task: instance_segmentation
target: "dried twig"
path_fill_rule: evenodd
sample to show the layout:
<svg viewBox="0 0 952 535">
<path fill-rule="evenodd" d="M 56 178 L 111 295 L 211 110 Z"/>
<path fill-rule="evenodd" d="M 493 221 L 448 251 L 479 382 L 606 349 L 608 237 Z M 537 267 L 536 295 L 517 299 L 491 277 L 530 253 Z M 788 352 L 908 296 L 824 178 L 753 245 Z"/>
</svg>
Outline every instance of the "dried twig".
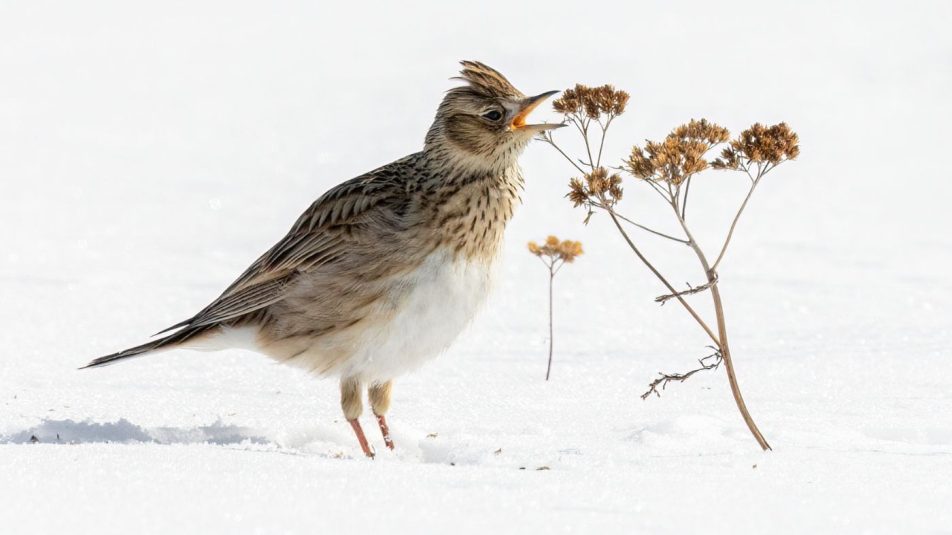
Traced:
<svg viewBox="0 0 952 535">
<path fill-rule="evenodd" d="M 660 232 L 638 223 L 616 212 L 615 215 L 622 220 L 634 226 L 653 234 L 685 245 L 689 245 L 689 241 Z M 605 209 L 608 208 L 600 204 L 593 204 L 591 206 Z"/>
<path fill-rule="evenodd" d="M 645 400 L 653 393 L 660 398 L 659 385 L 663 391 L 669 382 L 674 381 L 683 382 L 698 372 L 708 370 L 714 370 L 718 368 L 723 360 L 723 356 L 720 351 L 712 346 L 708 346 L 715 350 L 715 352 L 698 360 L 700 367 L 684 373 L 667 373 L 659 372 L 659 377 L 649 384 L 649 389 L 641 395 L 641 399 Z M 707 362 L 711 360 L 712 358 L 714 362 Z"/>
<path fill-rule="evenodd" d="M 749 190 L 732 221 L 726 238 L 714 263 L 710 268 L 715 271 L 720 264 L 726 253 L 739 220 L 753 194 L 763 175 L 762 169 L 759 169 L 756 177 L 753 177 Z M 748 171 L 748 176 L 751 176 Z"/>
<path fill-rule="evenodd" d="M 663 306 L 667 301 L 675 297 L 699 293 L 710 288 L 712 286 L 717 283 L 716 275 L 713 281 L 697 286 L 693 287 L 688 283 L 688 290 L 672 293 L 674 294 L 665 294 L 655 298 L 655 302 L 659 303 Z"/>
</svg>

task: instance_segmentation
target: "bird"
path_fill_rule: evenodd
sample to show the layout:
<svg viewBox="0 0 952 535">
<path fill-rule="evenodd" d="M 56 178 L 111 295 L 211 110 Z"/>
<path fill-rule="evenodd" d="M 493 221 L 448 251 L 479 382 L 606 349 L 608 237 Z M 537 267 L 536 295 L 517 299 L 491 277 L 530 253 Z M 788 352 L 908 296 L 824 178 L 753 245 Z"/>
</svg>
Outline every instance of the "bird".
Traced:
<svg viewBox="0 0 952 535">
<path fill-rule="evenodd" d="M 92 360 L 84 368 L 98 367 L 174 348 L 205 350 L 247 348 L 320 377 L 339 377 L 341 409 L 366 457 L 375 456 L 360 423 L 364 389 L 387 448 L 395 449 L 387 420 L 394 380 L 444 352 L 471 321 L 489 293 L 507 225 L 520 201 L 524 178 L 517 160 L 535 135 L 560 127 L 560 123 L 527 124 L 527 116 L 557 90 L 526 97 L 498 71 L 478 61 L 462 61 L 457 85 L 445 92 L 419 151 L 332 187 L 311 204 L 278 242 L 258 258 L 213 301 L 191 317 L 153 335 L 152 341 Z"/>
</svg>

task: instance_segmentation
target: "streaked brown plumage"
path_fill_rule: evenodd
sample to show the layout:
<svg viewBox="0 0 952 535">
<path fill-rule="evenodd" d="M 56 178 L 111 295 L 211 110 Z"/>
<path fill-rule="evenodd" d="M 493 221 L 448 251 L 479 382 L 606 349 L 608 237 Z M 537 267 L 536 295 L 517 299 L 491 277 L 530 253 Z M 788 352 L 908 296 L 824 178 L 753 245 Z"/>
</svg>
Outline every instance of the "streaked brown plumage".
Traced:
<svg viewBox="0 0 952 535">
<path fill-rule="evenodd" d="M 362 411 L 362 388 L 369 385 L 372 408 L 391 448 L 384 415 L 390 404 L 391 379 L 441 352 L 469 321 L 488 289 L 491 269 L 500 247 L 505 226 L 513 214 L 523 179 L 516 160 L 534 134 L 559 125 L 525 125 L 525 116 L 552 92 L 527 98 L 496 71 L 481 63 L 464 61 L 460 79 L 468 84 L 448 90 L 427 133 L 423 150 L 338 185 L 319 198 L 298 219 L 286 236 L 257 260 L 214 301 L 192 317 L 163 331 L 172 333 L 148 343 L 93 360 L 88 366 L 98 366 L 161 349 L 176 347 L 214 349 L 247 345 L 279 361 L 301 366 L 318 375 L 341 376 L 342 407 L 366 454 L 372 454 L 357 420 Z"/>
</svg>

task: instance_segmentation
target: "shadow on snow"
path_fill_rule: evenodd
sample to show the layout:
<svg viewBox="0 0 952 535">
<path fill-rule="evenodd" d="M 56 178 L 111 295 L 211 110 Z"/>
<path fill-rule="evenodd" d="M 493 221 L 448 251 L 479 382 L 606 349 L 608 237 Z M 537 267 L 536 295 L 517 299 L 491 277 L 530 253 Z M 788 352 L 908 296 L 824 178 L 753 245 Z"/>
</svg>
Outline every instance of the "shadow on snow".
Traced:
<svg viewBox="0 0 952 535">
<path fill-rule="evenodd" d="M 123 419 L 113 422 L 100 423 L 89 421 L 57 420 L 45 419 L 37 426 L 9 434 L 0 435 L 0 444 L 44 443 L 63 444 L 108 443 L 205 444 L 230 445 L 245 443 L 267 444 L 272 442 L 248 428 L 224 424 L 219 420 L 209 425 L 189 428 L 161 427 L 146 428 Z"/>
</svg>

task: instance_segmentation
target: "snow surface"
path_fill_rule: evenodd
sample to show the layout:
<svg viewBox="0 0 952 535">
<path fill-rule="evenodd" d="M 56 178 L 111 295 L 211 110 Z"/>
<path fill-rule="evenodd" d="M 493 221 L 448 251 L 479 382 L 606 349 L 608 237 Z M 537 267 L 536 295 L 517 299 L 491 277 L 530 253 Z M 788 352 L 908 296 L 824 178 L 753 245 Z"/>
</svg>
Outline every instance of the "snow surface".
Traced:
<svg viewBox="0 0 952 535">
<path fill-rule="evenodd" d="M 53 2 L 0 2 L 0 532 L 5 533 L 532 533 L 841 533 L 952 532 L 952 367 L 949 360 L 952 250 L 948 142 L 952 4 L 945 2 L 626 3 L 442 4 L 195 3 Z M 380 456 L 365 460 L 339 411 L 337 386 L 247 352 L 173 352 L 103 369 L 76 371 L 90 358 L 137 343 L 200 308 L 289 227 L 310 201 L 335 183 L 417 150 L 457 60 L 472 58 L 494 64 L 527 93 L 609 81 L 632 92 L 631 111 L 614 125 L 606 151 L 616 162 L 634 141 L 661 137 L 675 124 L 703 115 L 737 130 L 755 121 L 787 121 L 802 135 L 802 158 L 775 171 L 758 191 L 721 271 L 738 374 L 749 406 L 775 451 L 761 454 L 736 412 L 722 371 L 697 376 L 645 402 L 638 397 L 658 370 L 686 370 L 705 353 L 703 337 L 677 305 L 655 306 L 660 289 L 598 215 L 588 227 L 562 197 L 570 169 L 544 146 L 531 146 L 523 160 L 528 181 L 523 206 L 509 230 L 500 286 L 468 333 L 440 359 L 397 382 L 390 420 L 398 451 L 386 452 L 370 418 L 363 419 Z M 552 381 L 545 383 L 545 271 L 523 246 L 550 233 L 584 241 L 587 254 L 557 277 L 556 354 Z M 742 178 L 715 174 L 695 184 L 690 219 L 710 250 L 745 188 Z M 638 236 L 676 281 L 699 281 L 687 250 Z M 652 196 L 630 185 L 624 211 L 647 224 L 673 230 Z"/>
</svg>

